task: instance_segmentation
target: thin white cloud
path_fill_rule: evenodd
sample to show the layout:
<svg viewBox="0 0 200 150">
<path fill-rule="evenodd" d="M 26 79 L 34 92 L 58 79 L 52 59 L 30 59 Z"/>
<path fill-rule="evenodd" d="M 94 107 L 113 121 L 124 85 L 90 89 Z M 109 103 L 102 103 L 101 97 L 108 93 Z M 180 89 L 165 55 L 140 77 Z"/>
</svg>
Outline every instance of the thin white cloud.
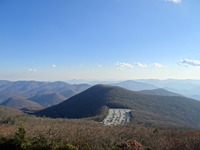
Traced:
<svg viewBox="0 0 200 150">
<path fill-rule="evenodd" d="M 141 62 L 136 62 L 135 65 L 142 68 L 147 68 L 147 65 L 145 64 L 139 63 Z"/>
<path fill-rule="evenodd" d="M 31 68 L 30 68 L 29 67 L 28 72 L 37 72 L 39 70 Z"/>
<path fill-rule="evenodd" d="M 51 65 L 52 68 L 56 68 L 57 66 L 54 64 Z"/>
<path fill-rule="evenodd" d="M 121 69 L 127 68 L 134 69 L 134 66 L 128 63 L 120 62 L 116 63 L 115 65 Z"/>
<path fill-rule="evenodd" d="M 166 0 L 164 1 L 175 3 L 177 4 L 182 2 L 182 0 Z"/>
<path fill-rule="evenodd" d="M 86 66 L 83 64 L 79 64 L 79 68 L 80 66 L 81 68 Z"/>
<path fill-rule="evenodd" d="M 167 66 L 164 65 L 159 63 L 153 63 L 153 65 L 154 67 L 162 69 L 162 68 L 166 68 Z"/>
<path fill-rule="evenodd" d="M 97 66 L 100 68 L 103 66 L 99 64 Z"/>
<path fill-rule="evenodd" d="M 180 60 L 178 63 L 179 65 L 190 66 L 195 66 L 199 67 L 200 65 L 200 61 L 196 60 L 184 59 Z"/>
</svg>

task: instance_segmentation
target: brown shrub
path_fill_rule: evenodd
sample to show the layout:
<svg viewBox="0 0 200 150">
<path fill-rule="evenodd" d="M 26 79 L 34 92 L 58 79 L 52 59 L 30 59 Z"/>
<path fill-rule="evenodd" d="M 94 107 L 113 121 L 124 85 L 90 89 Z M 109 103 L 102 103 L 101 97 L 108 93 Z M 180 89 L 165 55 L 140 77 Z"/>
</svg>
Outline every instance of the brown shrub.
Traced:
<svg viewBox="0 0 200 150">
<path fill-rule="evenodd" d="M 137 140 L 131 139 L 133 140 L 129 140 L 125 142 L 118 146 L 120 148 L 124 150 L 141 150 L 139 149 L 143 146 L 141 144 L 136 141 Z"/>
</svg>

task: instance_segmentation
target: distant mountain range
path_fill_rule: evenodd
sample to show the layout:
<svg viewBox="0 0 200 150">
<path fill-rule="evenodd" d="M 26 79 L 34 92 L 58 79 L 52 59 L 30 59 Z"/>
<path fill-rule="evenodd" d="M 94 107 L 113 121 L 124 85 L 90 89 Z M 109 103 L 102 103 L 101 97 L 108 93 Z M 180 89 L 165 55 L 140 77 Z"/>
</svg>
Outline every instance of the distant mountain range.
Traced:
<svg viewBox="0 0 200 150">
<path fill-rule="evenodd" d="M 185 79 L 180 80 L 176 79 L 158 80 L 156 79 L 140 79 L 135 81 L 142 82 L 152 84 L 156 86 L 158 88 L 162 88 L 173 92 L 178 93 L 187 97 L 193 98 L 199 100 L 200 100 L 200 80 Z"/>
<path fill-rule="evenodd" d="M 35 96 L 41 96 L 41 95 L 57 93 L 67 98 L 68 98 L 87 89 L 87 88 L 91 87 L 91 85 L 85 84 L 72 85 L 67 83 L 58 81 L 56 82 L 48 82 L 30 81 L 17 81 L 15 82 L 0 80 L 0 97 L 1 101 L 0 102 L 2 102 L 6 100 L 11 97 L 16 96 L 25 97 L 23 98 L 29 99 Z"/>
<path fill-rule="evenodd" d="M 147 83 L 140 82 L 131 80 L 126 80 L 128 81 L 125 81 L 117 83 L 111 84 L 112 85 L 117 86 L 128 89 L 134 91 L 149 90 L 156 89 L 157 87 L 155 85 Z"/>
<path fill-rule="evenodd" d="M 183 127 L 200 129 L 200 102 L 189 98 L 184 97 L 185 95 L 179 94 L 173 88 L 181 86 L 186 86 L 179 89 L 186 89 L 195 85 L 198 87 L 198 84 L 188 82 L 188 88 L 186 83 L 171 81 L 148 80 L 134 81 L 131 80 L 117 83 L 111 83 L 111 85 L 97 85 L 93 86 L 86 84 L 81 84 L 73 85 L 63 82 L 49 82 L 27 81 L 18 81 L 14 82 L 8 81 L 0 81 L 0 98 L 2 101 L 0 108 L 5 108 L 9 107 L 22 110 L 25 112 L 31 113 L 35 112 L 36 115 L 41 116 L 46 116 L 55 118 L 59 117 L 72 118 L 82 118 L 102 116 L 102 114 L 107 114 L 108 108 L 127 108 L 132 110 L 132 123 L 148 126 L 161 127 Z M 40 110 L 43 106 L 48 108 Z M 160 87 L 165 87 L 164 89 Z"/>
<path fill-rule="evenodd" d="M 88 84 L 67 84 L 69 83 L 59 81 L 55 82 L 50 82 L 28 81 L 21 81 L 11 82 L 13 81 L 0 80 L 0 102 L 2 102 L 13 96 L 20 96 L 29 99 L 35 96 L 41 96 L 41 95 L 57 93 L 67 98 L 68 98 L 77 94 L 85 90 L 90 87 L 92 86 Z M 150 90 L 154 90 L 160 88 L 176 93 L 180 94 L 184 96 L 199 100 L 200 100 L 200 80 L 180 80 L 170 79 L 166 80 L 146 79 L 142 79 L 138 80 L 130 80 L 118 82 L 113 83 L 113 81 L 106 81 L 101 83 L 122 87 L 133 91 Z M 95 82 L 92 83 L 100 83 L 100 81 L 98 82 L 93 81 Z"/>
<path fill-rule="evenodd" d="M 79 118 L 92 117 L 98 115 L 100 111 L 103 107 L 112 108 L 127 108 L 132 110 L 133 117 L 132 122 L 136 124 L 142 124 L 148 126 L 154 126 L 167 127 L 171 126 L 176 127 L 187 127 L 196 128 L 200 129 L 200 102 L 195 100 L 180 96 L 171 96 L 149 95 L 143 94 L 140 92 L 136 92 L 132 91 L 122 88 L 114 86 L 102 85 L 96 85 L 79 94 L 78 94 L 59 104 L 45 109 L 40 111 L 36 113 L 36 115 L 56 118 L 58 117 L 75 118 Z"/>
<path fill-rule="evenodd" d="M 9 98 L 9 99 L 5 101 L 0 104 L 1 105 L 12 108 L 16 109 L 20 109 L 28 107 L 34 107 L 41 108 L 43 107 L 39 104 L 32 101 L 26 99 L 22 97 L 13 97 Z"/>
<path fill-rule="evenodd" d="M 31 100 L 43 106 L 43 107 L 47 107 L 58 104 L 62 102 L 67 99 L 67 98 L 58 93 L 53 93 L 51 94 L 37 95 L 29 99 Z"/>
<path fill-rule="evenodd" d="M 168 96 L 178 96 L 182 97 L 183 95 L 177 93 L 171 92 L 167 90 L 160 88 L 152 90 L 146 90 L 138 91 L 143 94 L 153 95 Z"/>
<path fill-rule="evenodd" d="M 88 83 L 92 85 L 99 84 L 106 84 L 118 86 L 131 90 L 135 91 L 146 90 L 150 90 L 160 88 L 168 90 L 173 92 L 178 93 L 184 96 L 195 99 L 200 100 L 200 80 L 186 79 L 168 79 L 164 80 L 152 79 L 140 79 L 136 80 L 118 81 L 93 81 L 93 82 L 85 80 L 81 80 L 81 82 L 77 82 L 79 81 L 78 79 L 76 83 L 84 83 L 82 82 Z M 137 84 L 138 83 L 140 84 Z M 146 85 L 148 86 L 145 86 Z"/>
</svg>

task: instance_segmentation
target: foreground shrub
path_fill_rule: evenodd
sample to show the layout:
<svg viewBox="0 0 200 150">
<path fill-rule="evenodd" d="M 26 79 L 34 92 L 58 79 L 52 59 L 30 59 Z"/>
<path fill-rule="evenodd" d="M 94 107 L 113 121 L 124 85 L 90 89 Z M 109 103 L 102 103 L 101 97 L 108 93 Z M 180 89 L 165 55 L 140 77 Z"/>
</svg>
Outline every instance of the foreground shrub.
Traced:
<svg viewBox="0 0 200 150">
<path fill-rule="evenodd" d="M 22 124 L 18 129 L 18 130 L 12 138 L 8 138 L 2 137 L 0 139 L 0 150 L 78 150 L 78 148 L 77 147 L 70 144 L 67 144 L 63 142 L 59 141 L 50 141 L 43 136 L 41 135 L 37 136 L 33 138 L 30 138 L 26 137 L 26 133 L 27 133 L 25 128 Z"/>
</svg>

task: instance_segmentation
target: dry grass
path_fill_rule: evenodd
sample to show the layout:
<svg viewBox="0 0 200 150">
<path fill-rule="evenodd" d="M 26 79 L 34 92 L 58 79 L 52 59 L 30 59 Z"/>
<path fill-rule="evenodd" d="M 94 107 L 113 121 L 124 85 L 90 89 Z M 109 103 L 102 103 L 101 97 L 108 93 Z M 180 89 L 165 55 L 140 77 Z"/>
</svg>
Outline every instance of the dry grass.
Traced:
<svg viewBox="0 0 200 150">
<path fill-rule="evenodd" d="M 27 137 L 32 138 L 42 136 L 51 141 L 55 141 L 59 139 L 60 141 L 71 144 L 76 146 L 80 149 L 105 149 L 114 146 L 119 145 L 124 142 L 129 140 L 134 139 L 143 145 L 155 150 L 161 150 L 159 149 L 168 150 L 200 150 L 200 131 L 194 130 L 174 130 L 170 129 L 160 130 L 153 128 L 148 128 L 140 126 L 130 125 L 132 124 L 121 126 L 104 126 L 99 123 L 89 119 L 55 119 L 35 117 L 35 116 L 22 115 L 15 118 L 15 122 L 11 124 L 7 123 L 0 123 L 0 137 L 12 137 L 17 131 L 21 124 L 23 124 L 27 131 Z"/>
</svg>

